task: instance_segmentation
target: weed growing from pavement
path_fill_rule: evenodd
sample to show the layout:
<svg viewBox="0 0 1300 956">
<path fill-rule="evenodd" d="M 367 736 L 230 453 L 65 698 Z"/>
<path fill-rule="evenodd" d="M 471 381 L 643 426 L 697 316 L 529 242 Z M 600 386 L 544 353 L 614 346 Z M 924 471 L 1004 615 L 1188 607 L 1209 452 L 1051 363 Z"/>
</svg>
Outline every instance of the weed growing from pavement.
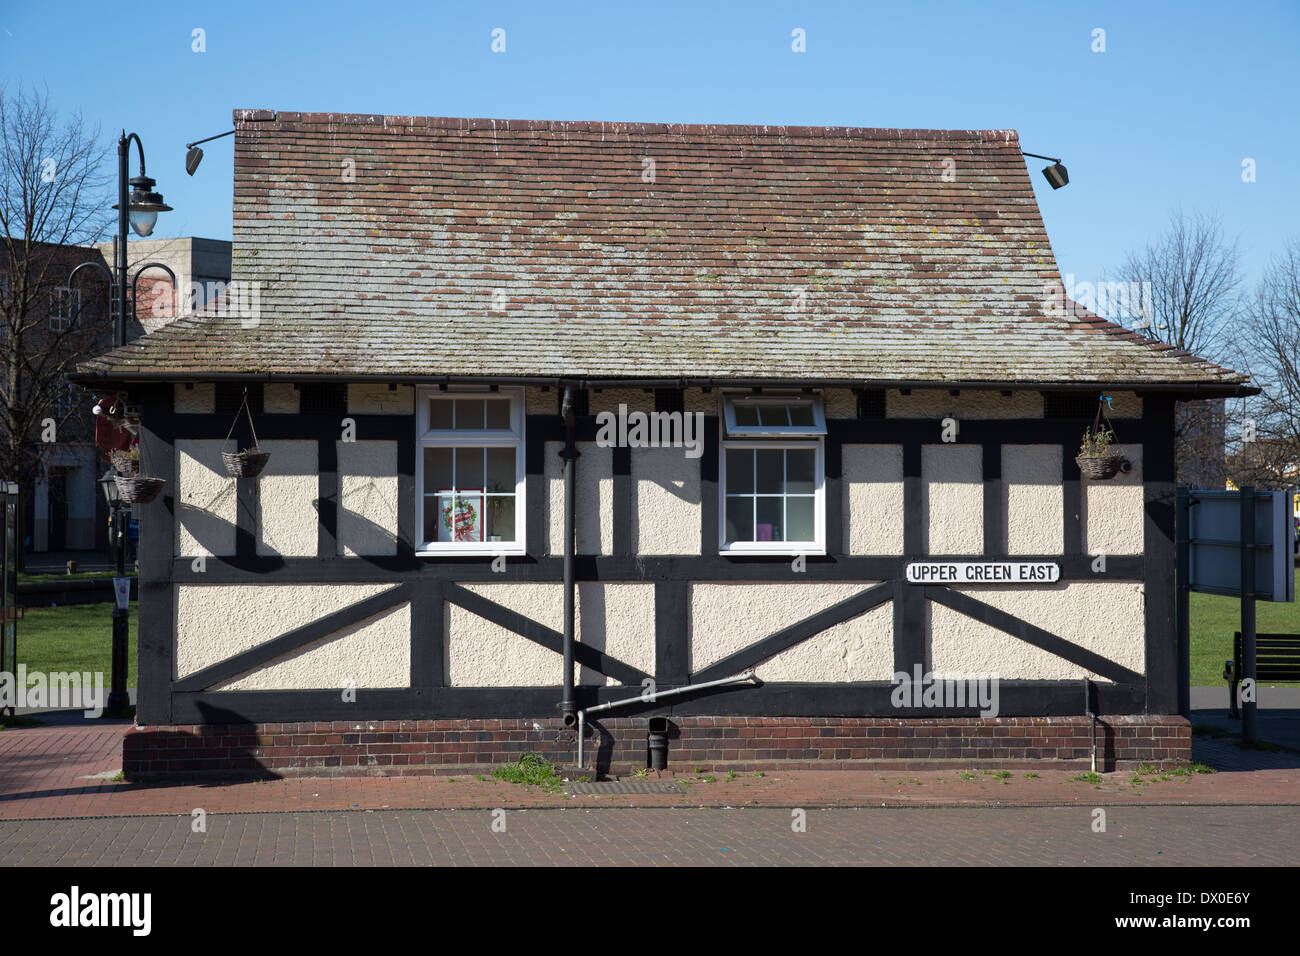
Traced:
<svg viewBox="0 0 1300 956">
<path fill-rule="evenodd" d="M 539 786 L 550 792 L 558 791 L 561 787 L 562 780 L 557 770 L 541 756 L 531 751 L 521 754 L 516 763 L 504 765 L 493 770 L 493 777 L 510 783 Z"/>
<path fill-rule="evenodd" d="M 1102 780 L 1101 775 L 1095 772 L 1086 772 L 1077 776 L 1069 778 L 1071 781 L 1084 782 L 1092 784 L 1099 784 Z"/>
<path fill-rule="evenodd" d="M 1038 779 L 1041 777 L 1038 773 L 1030 771 L 1023 774 L 1026 779 Z"/>
</svg>

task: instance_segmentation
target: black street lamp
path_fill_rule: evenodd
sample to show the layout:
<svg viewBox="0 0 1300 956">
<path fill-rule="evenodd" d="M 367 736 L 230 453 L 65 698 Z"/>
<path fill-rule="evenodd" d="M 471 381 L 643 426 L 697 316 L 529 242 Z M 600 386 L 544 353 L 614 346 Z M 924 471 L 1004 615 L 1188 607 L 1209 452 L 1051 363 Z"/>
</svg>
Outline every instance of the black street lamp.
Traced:
<svg viewBox="0 0 1300 956">
<path fill-rule="evenodd" d="M 146 175 L 143 147 L 138 134 L 122 132 L 118 146 L 118 164 L 119 170 L 118 203 L 112 207 L 119 211 L 119 220 L 116 269 L 117 274 L 118 322 L 114 344 L 120 347 L 128 343 L 126 330 L 128 257 L 127 253 L 128 225 L 141 237 L 147 237 L 152 233 L 159 212 L 170 211 L 172 207 L 166 205 L 161 194 L 153 191 L 156 181 Z M 140 162 L 140 175 L 128 180 L 130 144 L 132 140 L 136 144 Z M 128 196 L 128 182 L 131 188 Z"/>
<path fill-rule="evenodd" d="M 116 257 L 117 324 L 113 344 L 119 348 L 127 344 L 128 289 L 129 263 L 127 246 L 130 226 L 141 238 L 152 234 L 159 213 L 171 210 L 160 193 L 154 191 L 155 180 L 147 176 L 142 142 L 137 134 L 123 131 L 118 142 L 118 202 L 113 208 L 119 212 Z M 129 591 L 125 607 L 120 606 L 115 596 L 113 612 L 110 692 L 105 710 L 110 717 L 127 714 L 130 704 L 126 684 L 129 635 Z M 116 551 L 116 578 L 121 579 L 126 577 L 126 534 L 124 512 L 111 467 L 99 481 L 111 511 L 111 545 Z M 137 147 L 140 171 L 137 177 L 129 178 L 129 155 L 132 140 Z"/>
</svg>

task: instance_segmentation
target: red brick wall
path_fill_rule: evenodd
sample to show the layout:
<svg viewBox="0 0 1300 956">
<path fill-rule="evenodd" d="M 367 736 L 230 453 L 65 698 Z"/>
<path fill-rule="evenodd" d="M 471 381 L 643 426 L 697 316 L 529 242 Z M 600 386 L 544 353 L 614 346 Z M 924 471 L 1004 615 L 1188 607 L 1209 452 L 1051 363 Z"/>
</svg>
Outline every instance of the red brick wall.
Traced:
<svg viewBox="0 0 1300 956">
<path fill-rule="evenodd" d="M 339 775 L 405 775 L 461 772 L 512 761 L 525 751 L 535 751 L 558 763 L 572 763 L 576 757 L 575 732 L 563 729 L 558 718 L 540 722 L 510 719 L 342 721 L 249 725 L 200 725 L 135 728 L 124 741 L 124 773 L 129 776 L 206 774 Z M 938 718 L 919 719 L 835 718 L 678 717 L 670 720 L 669 770 L 710 769 L 928 769 L 947 766 L 987 768 L 1041 766 L 1089 766 L 1090 724 L 1084 717 Z M 1191 727 L 1184 718 L 1164 716 L 1102 716 L 1097 729 L 1098 769 L 1119 769 L 1144 763 L 1167 766 L 1191 760 Z M 643 717 L 601 720 L 586 743 L 586 766 L 597 765 L 602 773 L 625 774 L 646 765 L 646 722 Z"/>
</svg>

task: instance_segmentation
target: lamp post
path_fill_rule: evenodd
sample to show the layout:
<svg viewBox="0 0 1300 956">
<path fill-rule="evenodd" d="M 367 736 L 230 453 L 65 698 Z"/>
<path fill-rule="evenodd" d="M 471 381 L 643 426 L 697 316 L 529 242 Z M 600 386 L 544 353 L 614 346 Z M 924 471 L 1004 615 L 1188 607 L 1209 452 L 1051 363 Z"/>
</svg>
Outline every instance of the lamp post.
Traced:
<svg viewBox="0 0 1300 956">
<path fill-rule="evenodd" d="M 129 607 L 121 607 L 115 594 L 113 613 L 110 691 L 105 709 L 107 716 L 118 716 L 126 713 L 130 703 L 126 685 L 129 628 Z M 116 552 L 116 578 L 125 578 L 125 551 L 126 539 L 121 502 L 113 470 L 109 468 L 99 481 L 110 510 L 110 545 Z"/>
<path fill-rule="evenodd" d="M 130 229 L 143 238 L 152 234 L 159 212 L 171 210 L 160 193 L 154 192 L 155 180 L 147 176 L 143 146 L 138 134 L 123 131 L 118 142 L 118 202 L 113 208 L 119 211 L 116 255 L 117 317 L 113 345 L 118 348 L 127 344 L 127 323 L 129 263 L 127 245 Z M 120 603 L 115 599 L 113 611 L 110 691 L 105 710 L 110 717 L 127 714 L 130 703 L 126 686 L 129 628 L 129 590 L 128 600 Z M 110 543 L 116 553 L 116 579 L 126 578 L 126 532 L 122 504 L 111 467 L 99 481 L 111 512 Z M 139 175 L 129 179 L 130 147 L 133 140 L 139 155 Z"/>
</svg>

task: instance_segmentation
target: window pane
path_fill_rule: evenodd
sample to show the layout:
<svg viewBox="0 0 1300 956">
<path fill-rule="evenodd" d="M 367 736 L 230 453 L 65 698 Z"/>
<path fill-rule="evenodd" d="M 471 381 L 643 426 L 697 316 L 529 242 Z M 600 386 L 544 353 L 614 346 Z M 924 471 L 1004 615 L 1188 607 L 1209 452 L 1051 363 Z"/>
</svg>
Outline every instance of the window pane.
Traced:
<svg viewBox="0 0 1300 956">
<path fill-rule="evenodd" d="M 433 492 L 452 488 L 452 448 L 425 448 L 424 453 L 424 492 Z"/>
<path fill-rule="evenodd" d="M 470 429 L 481 430 L 484 426 L 484 399 L 456 399 L 455 404 L 455 429 L 460 430 Z"/>
<path fill-rule="evenodd" d="M 790 494 L 812 494 L 815 490 L 815 449 L 791 449 L 786 451 L 786 470 L 787 480 L 786 491 Z"/>
<path fill-rule="evenodd" d="M 760 496 L 757 500 L 757 512 L 754 541 L 785 541 L 783 511 L 784 499 L 779 497 L 764 498 Z"/>
<path fill-rule="evenodd" d="M 515 497 L 511 495 L 491 495 L 486 498 L 486 530 L 489 541 L 511 542 L 515 541 Z"/>
<path fill-rule="evenodd" d="M 429 400 L 430 429 L 451 429 L 453 425 L 452 415 L 453 411 L 453 402 L 445 399 L 434 398 Z"/>
<path fill-rule="evenodd" d="M 516 485 L 516 449 L 512 447 L 496 447 L 486 449 L 487 485 L 486 490 L 496 492 L 514 492 Z"/>
<path fill-rule="evenodd" d="M 726 542 L 753 541 L 753 497 L 727 497 L 726 502 Z"/>
<path fill-rule="evenodd" d="M 754 480 L 753 451 L 749 449 L 727 449 L 726 454 L 726 492 L 731 494 L 738 493 L 753 493 L 754 487 Z"/>
<path fill-rule="evenodd" d="M 789 406 L 791 424 L 797 426 L 812 426 L 815 424 L 813 408 L 810 403 L 796 403 Z"/>
<path fill-rule="evenodd" d="M 447 540 L 447 536 L 440 533 L 440 524 L 439 499 L 435 496 L 424 496 L 424 534 L 423 541 L 427 543 L 443 540 Z"/>
<path fill-rule="evenodd" d="M 786 405 L 770 405 L 766 404 L 758 406 L 761 425 L 784 426 L 789 424 Z"/>
<path fill-rule="evenodd" d="M 455 486 L 457 490 L 470 489 L 483 490 L 484 476 L 484 448 L 455 448 Z"/>
<path fill-rule="evenodd" d="M 787 499 L 787 519 L 788 523 L 786 540 L 793 541 L 813 541 L 816 537 L 814 523 L 814 499 L 810 497 L 792 497 Z"/>
<path fill-rule="evenodd" d="M 737 402 L 733 405 L 736 426 L 757 426 L 759 423 L 757 406 L 747 403 Z"/>
<path fill-rule="evenodd" d="M 487 399 L 486 404 L 486 428 L 491 429 L 507 429 L 511 428 L 510 415 L 510 399 Z"/>
<path fill-rule="evenodd" d="M 781 494 L 784 490 L 784 451 L 780 449 L 756 451 L 757 485 L 757 490 L 760 494 L 767 493 Z"/>
</svg>

